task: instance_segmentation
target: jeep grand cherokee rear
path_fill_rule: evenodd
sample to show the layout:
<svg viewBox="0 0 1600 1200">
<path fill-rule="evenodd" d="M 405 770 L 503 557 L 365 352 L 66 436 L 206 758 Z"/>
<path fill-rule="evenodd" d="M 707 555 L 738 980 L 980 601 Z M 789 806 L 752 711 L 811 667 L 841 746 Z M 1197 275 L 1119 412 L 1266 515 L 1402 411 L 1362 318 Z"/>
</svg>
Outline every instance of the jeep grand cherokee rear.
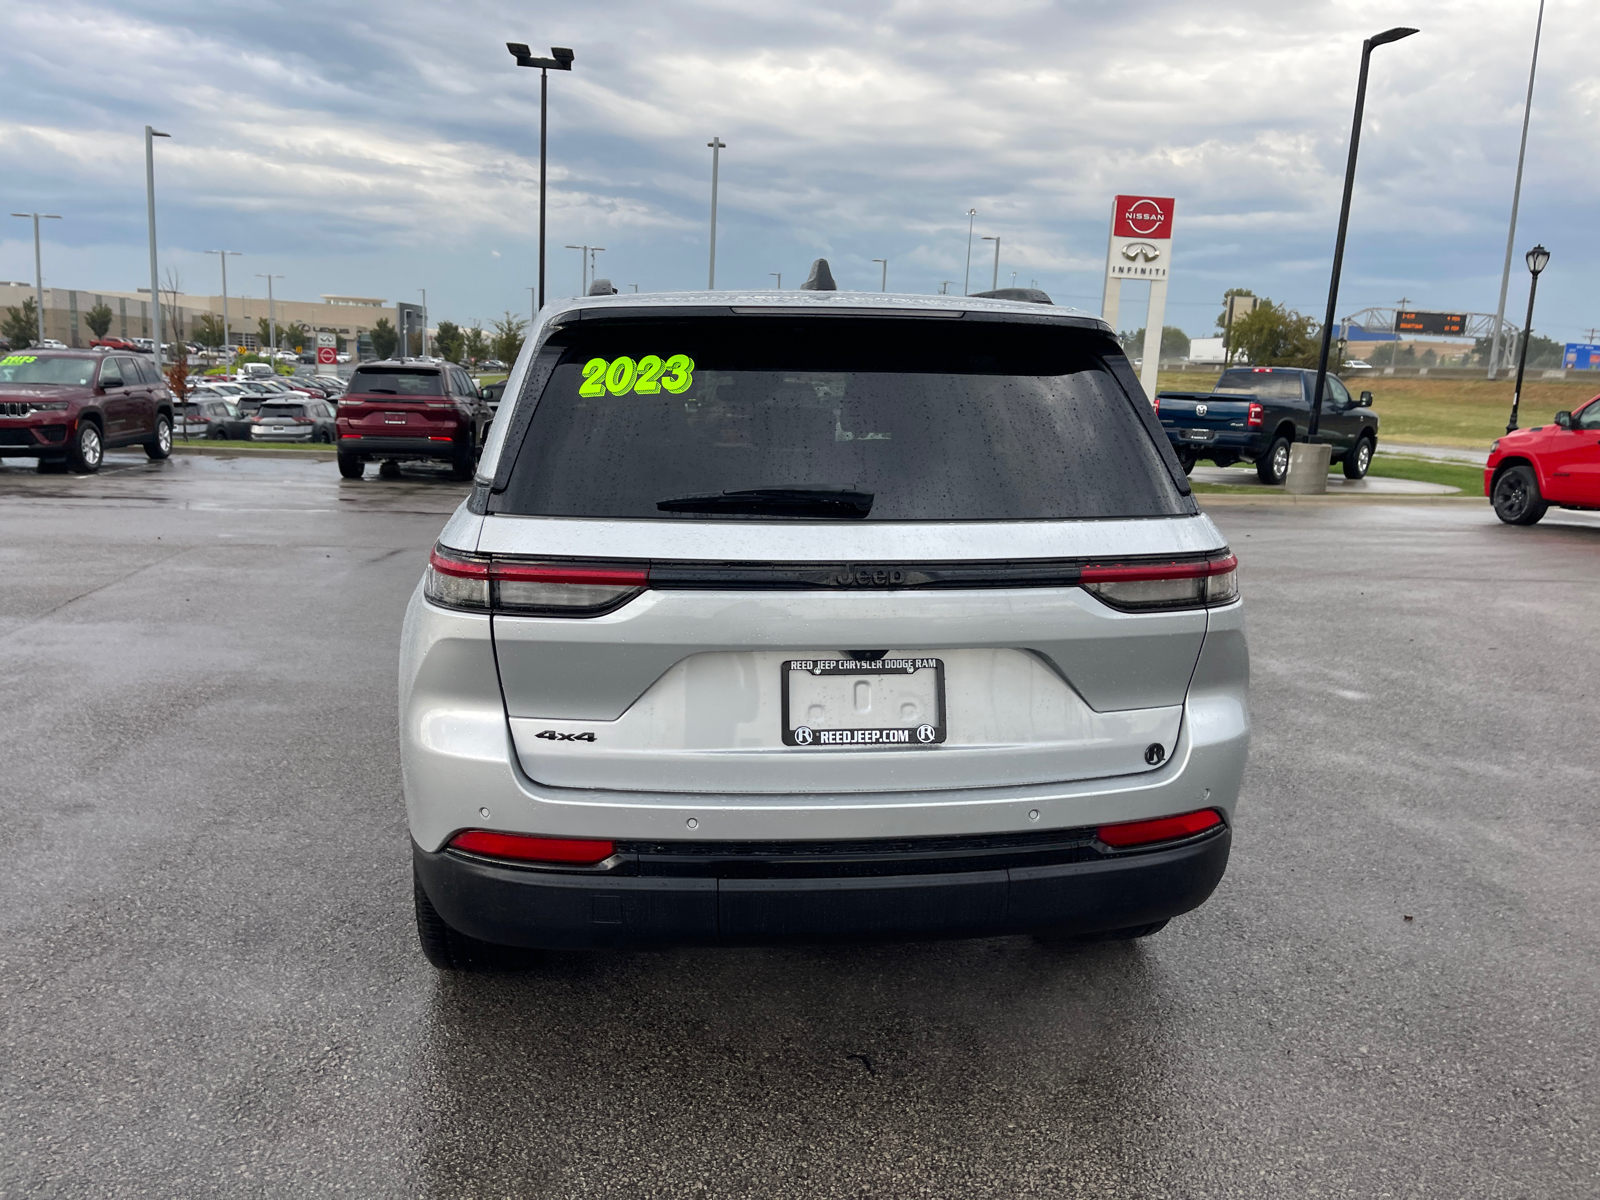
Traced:
<svg viewBox="0 0 1600 1200">
<path fill-rule="evenodd" d="M 1140 936 L 1204 901 L 1223 874 L 1248 737 L 1247 662 L 1232 553 L 1189 495 L 1185 478 L 1107 326 L 1092 317 L 992 299 L 707 294 L 578 299 L 548 311 L 515 367 L 470 499 L 445 526 L 409 608 L 402 640 L 400 728 L 420 936 L 435 965 L 463 966 L 490 943 L 535 947 L 965 935 Z"/>
<path fill-rule="evenodd" d="M 453 479 L 470 479 L 491 414 L 476 385 L 462 368 L 452 364 L 407 360 L 387 360 L 358 366 L 337 406 L 337 455 L 340 474 L 347 479 L 361 479 L 367 462 L 378 461 L 381 473 L 392 474 L 404 461 L 443 461 L 450 465 Z"/>
</svg>

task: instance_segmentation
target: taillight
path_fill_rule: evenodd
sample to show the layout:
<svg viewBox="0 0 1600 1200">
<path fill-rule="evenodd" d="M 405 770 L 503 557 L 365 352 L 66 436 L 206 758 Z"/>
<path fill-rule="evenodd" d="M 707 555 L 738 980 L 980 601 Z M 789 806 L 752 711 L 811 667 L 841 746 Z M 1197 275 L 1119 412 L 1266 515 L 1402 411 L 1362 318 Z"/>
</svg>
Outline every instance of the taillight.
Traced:
<svg viewBox="0 0 1600 1200">
<path fill-rule="evenodd" d="M 483 830 L 469 830 L 456 835 L 449 843 L 450 848 L 476 854 L 516 861 L 579 865 L 595 865 L 614 854 L 614 842 L 604 840 L 553 838 L 501 833 Z"/>
<path fill-rule="evenodd" d="M 1262 426 L 1264 417 L 1264 407 L 1259 403 L 1251 402 L 1248 409 L 1247 420 L 1247 427 L 1258 428 Z"/>
<path fill-rule="evenodd" d="M 1141 846 L 1187 838 L 1222 825 L 1221 815 L 1215 809 L 1204 809 L 1190 813 L 1154 819 L 1105 825 L 1098 828 L 1097 835 L 1100 841 L 1114 848 Z"/>
<path fill-rule="evenodd" d="M 1155 413 L 1159 416 L 1160 398 L 1158 393 L 1152 401 L 1152 406 Z"/>
<path fill-rule="evenodd" d="M 645 569 L 572 566 L 516 562 L 461 556 L 435 548 L 431 555 L 424 586 L 425 598 L 443 606 L 470 610 L 572 617 L 593 616 L 612 610 L 648 587 L 648 573 Z"/>
<path fill-rule="evenodd" d="M 1083 568 L 1080 578 L 1082 586 L 1108 604 L 1119 609 L 1142 611 L 1218 606 L 1238 599 L 1236 572 L 1237 558 L 1231 554 L 1202 561 L 1093 565 Z"/>
</svg>

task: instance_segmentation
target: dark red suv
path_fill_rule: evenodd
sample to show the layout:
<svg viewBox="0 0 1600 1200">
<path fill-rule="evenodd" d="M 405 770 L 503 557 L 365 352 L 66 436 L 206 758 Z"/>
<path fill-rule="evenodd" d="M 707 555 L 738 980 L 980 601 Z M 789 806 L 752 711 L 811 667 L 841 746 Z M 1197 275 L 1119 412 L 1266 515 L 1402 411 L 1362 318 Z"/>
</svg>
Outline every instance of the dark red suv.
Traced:
<svg viewBox="0 0 1600 1200">
<path fill-rule="evenodd" d="M 361 478 L 366 462 L 380 461 L 380 475 L 392 477 L 402 461 L 442 461 L 450 463 L 452 479 L 470 479 L 492 414 L 482 394 L 463 369 L 451 363 L 405 359 L 364 363 L 356 369 L 337 407 L 338 466 L 344 479 Z"/>
<path fill-rule="evenodd" d="M 98 471 L 106 449 L 131 444 L 143 445 L 150 459 L 168 458 L 172 445 L 174 400 L 154 363 L 146 355 L 102 351 L 59 351 L 40 349 L 0 354 L 0 456 L 36 457 L 42 471 L 67 466 L 80 474 Z"/>
</svg>

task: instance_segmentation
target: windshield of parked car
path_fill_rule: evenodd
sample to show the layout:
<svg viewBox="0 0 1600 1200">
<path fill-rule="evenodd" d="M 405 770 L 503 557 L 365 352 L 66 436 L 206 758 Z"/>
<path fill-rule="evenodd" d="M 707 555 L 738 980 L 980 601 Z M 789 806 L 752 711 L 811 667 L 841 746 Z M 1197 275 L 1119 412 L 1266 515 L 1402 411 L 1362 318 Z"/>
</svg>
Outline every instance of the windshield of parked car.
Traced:
<svg viewBox="0 0 1600 1200">
<path fill-rule="evenodd" d="M 307 414 L 304 404 L 295 404 L 276 402 L 266 402 L 261 405 L 258 411 L 258 415 L 263 418 L 282 417 L 303 417 Z"/>
<path fill-rule="evenodd" d="M 1247 395 L 1262 399 L 1285 400 L 1300 400 L 1303 395 L 1300 373 L 1291 371 L 1277 371 L 1261 368 L 1246 368 L 1225 370 L 1214 387 L 1215 394 Z"/>
<path fill-rule="evenodd" d="M 0 353 L 0 384 L 16 384 L 70 386 L 88 386 L 93 378 L 98 357 L 41 356 L 24 353 Z"/>
<path fill-rule="evenodd" d="M 937 319 L 852 319 L 760 316 L 611 324 L 577 330 L 548 380 L 495 510 L 519 514 L 680 520 L 831 517 L 876 521 L 1013 520 L 1177 515 L 1188 511 L 1143 419 L 1101 356 L 1116 349 L 1098 334 L 1074 327 Z"/>
<path fill-rule="evenodd" d="M 442 377 L 438 370 L 403 367 L 360 367 L 352 376 L 348 389 L 349 394 L 388 394 L 402 397 L 413 396 L 443 396 Z"/>
</svg>

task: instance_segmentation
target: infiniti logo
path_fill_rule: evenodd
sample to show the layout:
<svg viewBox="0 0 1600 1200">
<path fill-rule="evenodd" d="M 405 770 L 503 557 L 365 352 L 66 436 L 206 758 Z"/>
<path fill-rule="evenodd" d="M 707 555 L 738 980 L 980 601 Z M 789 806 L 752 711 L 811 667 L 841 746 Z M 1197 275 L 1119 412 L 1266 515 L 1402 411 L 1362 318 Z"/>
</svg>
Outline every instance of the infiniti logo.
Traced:
<svg viewBox="0 0 1600 1200">
<path fill-rule="evenodd" d="M 1122 247 L 1121 252 L 1128 260 L 1135 261 L 1153 262 L 1160 256 L 1161 252 L 1159 248 L 1147 242 L 1131 242 Z"/>
</svg>

